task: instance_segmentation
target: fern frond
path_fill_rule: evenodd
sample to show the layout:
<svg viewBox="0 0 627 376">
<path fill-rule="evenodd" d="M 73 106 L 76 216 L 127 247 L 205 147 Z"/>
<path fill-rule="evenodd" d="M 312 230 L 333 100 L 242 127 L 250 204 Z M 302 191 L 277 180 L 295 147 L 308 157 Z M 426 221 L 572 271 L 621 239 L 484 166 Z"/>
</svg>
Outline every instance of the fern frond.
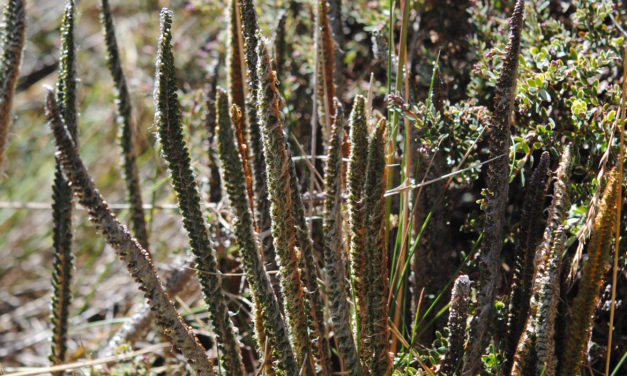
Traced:
<svg viewBox="0 0 627 376">
<path fill-rule="evenodd" d="M 272 234 L 279 267 L 285 310 L 287 315 L 291 338 L 299 365 L 303 364 L 308 373 L 313 371 L 309 335 L 308 337 L 303 290 L 300 274 L 299 259 L 295 245 L 295 235 L 290 184 L 289 167 L 285 145 L 286 141 L 283 133 L 279 108 L 279 96 L 276 86 L 276 78 L 272 68 L 267 47 L 261 40 L 258 46 L 259 61 L 258 66 L 259 85 L 258 92 L 258 112 L 262 133 L 268 180 L 268 189 L 271 205 L 272 227 Z"/>
<path fill-rule="evenodd" d="M 73 266 L 72 243 L 72 218 L 73 204 L 71 187 L 63 174 L 59 160 L 55 158 L 55 173 L 52 190 L 53 247 L 54 253 L 52 282 L 53 286 L 53 296 L 51 302 L 51 322 L 52 332 L 50 360 L 52 364 L 59 364 L 65 361 L 67 349 L 67 337 L 69 314 L 72 298 L 71 289 Z M 71 0 L 66 3 L 61 29 L 61 52 L 56 95 L 59 101 L 59 110 L 75 145 L 78 145 L 78 130 L 76 114 L 76 87 L 74 29 L 75 2 Z M 60 371 L 57 375 L 64 373 Z"/>
<path fill-rule="evenodd" d="M 388 353 L 389 344 L 388 313 L 387 301 L 389 280 L 387 253 L 384 240 L 385 236 L 384 216 L 385 210 L 385 202 L 384 198 L 386 177 L 386 168 L 384 146 L 385 121 L 381 119 L 378 124 L 369 142 L 366 174 L 363 195 L 365 211 L 365 243 L 364 247 L 365 263 L 365 286 L 366 320 L 365 328 L 361 328 L 361 335 L 364 339 L 369 352 L 366 366 L 371 375 L 386 375 L 391 366 L 391 360 Z"/>
<path fill-rule="evenodd" d="M 572 145 L 567 145 L 563 151 L 561 161 L 556 173 L 556 177 L 553 190 L 553 197 L 542 241 L 536 249 L 534 260 L 540 260 L 538 267 L 532 260 L 531 272 L 535 279 L 530 287 L 530 291 L 533 295 L 528 306 L 528 312 L 523 329 L 524 333 L 521 337 L 516 348 L 516 353 L 512 354 L 513 362 L 512 374 L 516 375 L 539 374 L 543 372 L 547 375 L 554 375 L 556 362 L 555 351 L 555 321 L 560 290 L 560 277 L 562 258 L 565 242 L 563 224 L 566 218 L 570 204 L 568 189 L 573 161 L 572 150 Z"/>
<path fill-rule="evenodd" d="M 216 123 L 216 105 L 215 100 L 217 88 L 218 72 L 218 62 L 216 62 L 209 70 L 209 79 L 203 90 L 203 94 L 205 103 L 205 112 L 203 121 L 207 134 L 207 144 L 208 166 L 210 171 L 209 192 L 209 201 L 215 203 L 220 202 L 222 197 L 222 192 L 220 172 L 216 160 L 216 145 L 214 138 Z"/>
<path fill-rule="evenodd" d="M 444 375 L 452 376 L 463 358 L 466 323 L 468 313 L 470 294 L 470 278 L 466 275 L 460 275 L 455 281 L 452 291 L 449 312 L 449 316 L 447 326 L 449 332 L 448 337 L 448 346 L 440 366 L 439 371 Z"/>
<path fill-rule="evenodd" d="M 463 368 L 462 375 L 467 376 L 474 376 L 479 370 L 481 366 L 481 356 L 486 348 L 489 337 L 489 328 L 493 314 L 494 302 L 499 275 L 499 271 L 504 234 L 505 212 L 509 186 L 509 150 L 511 121 L 514 105 L 520 49 L 520 44 L 524 14 L 524 0 L 517 0 L 510 22 L 510 34 L 506 52 L 495 91 L 494 109 L 488 127 L 489 136 L 488 141 L 489 153 L 492 158 L 499 158 L 488 165 L 486 188 L 489 194 L 485 199 L 484 234 L 482 242 L 482 254 L 479 260 L 479 267 L 480 273 L 477 312 L 471 326 L 471 334 L 467 351 L 467 357 Z"/>
<path fill-rule="evenodd" d="M 580 282 L 579 290 L 573 302 L 571 309 L 571 315 L 568 321 L 567 326 L 564 350 L 560 359 L 560 375 L 564 376 L 577 374 L 584 357 L 584 353 L 590 337 L 590 333 L 594 310 L 599 300 L 601 287 L 612 240 L 612 232 L 616 218 L 617 186 L 622 183 L 618 181 L 616 168 L 614 168 L 609 175 L 596 218 L 594 222 L 593 230 L 588 248 L 588 258 L 583 267 L 582 278 Z"/>
<path fill-rule="evenodd" d="M 132 121 L 132 107 L 129 93 L 119 54 L 113 19 L 111 13 L 108 0 L 101 0 L 100 20 L 103 30 L 107 52 L 107 65 L 112 76 L 117 93 L 116 101 L 118 113 L 117 122 L 120 129 L 120 144 L 123 156 L 123 167 L 127 190 L 127 196 L 130 203 L 130 210 L 133 233 L 145 250 L 149 248 L 148 236 L 143 207 L 143 203 L 136 160 L 137 154 L 135 148 L 135 131 Z"/>
<path fill-rule="evenodd" d="M 261 310 L 262 325 L 277 362 L 278 372 L 289 375 L 299 372 L 282 316 L 280 307 L 272 288 L 269 277 L 262 264 L 254 230 L 251 211 L 247 197 L 245 177 L 240 155 L 235 147 L 235 142 L 232 127 L 232 117 L 229 119 L 228 106 L 228 98 L 224 91 L 219 90 L 217 94 L 217 120 L 219 127 L 217 132 L 219 153 L 222 164 L 224 180 L 233 211 L 235 234 L 240 250 L 242 265 L 253 293 L 255 304 Z M 259 341 L 258 346 L 263 354 L 264 341 Z M 231 112 L 237 111 L 234 104 Z"/>
<path fill-rule="evenodd" d="M 25 32 L 25 2 L 22 0 L 9 0 L 5 7 L 2 17 L 2 30 L 0 31 L 2 51 L 0 58 L 0 168 L 4 160 L 5 148 L 6 140 L 11 120 L 11 111 L 12 103 L 19 72 L 24 44 Z"/>
<path fill-rule="evenodd" d="M 216 334 L 218 346 L 222 357 L 225 370 L 232 375 L 244 374 L 244 370 L 238 342 L 228 310 L 215 254 L 209 239 L 208 231 L 200 205 L 200 198 L 197 186 L 190 164 L 190 156 L 183 138 L 181 122 L 181 112 L 176 91 L 177 86 L 175 76 L 174 59 L 171 46 L 171 29 L 172 15 L 170 11 L 164 8 L 161 12 L 160 37 L 156 65 L 154 100 L 156 110 L 154 123 L 158 130 L 164 156 L 167 161 L 180 210 L 183 218 L 183 225 L 187 232 L 191 249 L 196 258 L 196 268 L 201 287 Z"/>
<path fill-rule="evenodd" d="M 153 265 L 150 256 L 130 234 L 122 224 L 117 220 L 96 188 L 79 155 L 76 147 L 62 118 L 53 93 L 49 91 L 46 98 L 46 115 L 55 138 L 58 152 L 58 159 L 68 180 L 72 182 L 71 186 L 73 191 L 78 197 L 79 202 L 88 210 L 90 219 L 102 234 L 109 245 L 114 249 L 127 267 L 134 280 L 138 283 L 153 311 L 157 316 L 157 323 L 162 331 L 175 347 L 181 351 L 198 375 L 214 375 L 211 362 L 200 344 L 189 327 L 184 323 L 164 289 Z"/>
<path fill-rule="evenodd" d="M 517 343 L 523 331 L 528 314 L 535 268 L 534 263 L 536 249 L 541 240 L 544 230 L 542 226 L 542 213 L 547 192 L 550 174 L 550 156 L 548 152 L 543 152 L 541 158 L 530 179 L 525 195 L 520 224 L 520 230 L 517 236 L 515 255 L 514 274 L 510 296 L 507 329 L 507 335 L 505 342 L 504 368 L 506 374 L 510 371 Z"/>
<path fill-rule="evenodd" d="M 323 222 L 324 244 L 323 250 L 325 269 L 327 280 L 327 292 L 330 302 L 330 313 L 341 360 L 346 370 L 352 375 L 357 375 L 361 374 L 350 321 L 351 311 L 348 302 L 348 288 L 345 270 L 344 247 L 342 212 L 343 161 L 342 154 L 342 146 L 344 131 L 344 122 L 341 103 L 335 98 L 335 118 L 332 124 L 331 136 L 327 153 L 328 157 L 325 173 L 325 183 L 326 197 L 324 207 Z"/>
<path fill-rule="evenodd" d="M 352 111 L 349 119 L 351 148 L 347 170 L 348 204 L 350 235 L 350 250 L 351 280 L 356 302 L 356 309 L 357 315 L 355 325 L 355 338 L 359 345 L 360 351 L 360 359 L 365 362 L 365 352 L 361 350 L 367 348 L 361 335 L 361 328 L 365 328 L 366 305 L 365 300 L 365 259 L 364 250 L 365 236 L 364 219 L 366 215 L 364 208 L 363 192 L 367 165 L 368 143 L 368 135 L 365 111 L 365 100 L 363 96 L 357 95 L 354 100 Z"/>
<path fill-rule="evenodd" d="M 257 16 L 253 0 L 239 0 L 246 66 L 247 90 L 246 113 L 251 154 L 253 158 L 252 168 L 253 173 L 255 200 L 255 216 L 261 237 L 263 255 L 267 270 L 277 270 L 275 251 L 271 231 L 271 220 L 265 155 L 260 128 L 260 120 L 257 113 L 257 103 L 259 87 L 259 75 L 257 69 L 259 59 L 257 52 L 259 42 Z"/>
<path fill-rule="evenodd" d="M 292 214 L 294 219 L 296 242 L 297 246 L 300 251 L 300 259 L 299 266 L 301 269 L 301 278 L 306 290 L 306 300 L 310 332 L 315 358 L 319 367 L 318 374 L 327 375 L 331 373 L 331 365 L 329 345 L 327 340 L 324 316 L 323 311 L 324 303 L 318 283 L 319 277 L 319 269 L 314 259 L 314 249 L 312 240 L 309 236 L 308 229 L 305 217 L 305 212 L 295 167 L 292 157 L 292 153 L 288 143 L 286 143 L 290 175 L 290 186 L 292 202 Z"/>
</svg>

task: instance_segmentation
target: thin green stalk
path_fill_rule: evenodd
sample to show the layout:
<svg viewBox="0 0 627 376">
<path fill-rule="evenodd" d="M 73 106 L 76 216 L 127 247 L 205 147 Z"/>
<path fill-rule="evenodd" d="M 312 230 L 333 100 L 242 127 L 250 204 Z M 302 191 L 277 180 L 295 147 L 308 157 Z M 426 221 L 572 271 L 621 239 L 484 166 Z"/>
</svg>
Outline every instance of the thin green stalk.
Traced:
<svg viewBox="0 0 627 376">
<path fill-rule="evenodd" d="M 245 374 L 238 342 L 229 313 L 214 250 L 211 244 L 205 219 L 200 206 L 200 198 L 196 182 L 191 169 L 189 152 L 183 138 L 181 119 L 181 111 L 177 96 L 174 60 L 171 44 L 172 37 L 171 32 L 172 13 L 164 7 L 161 12 L 160 35 L 156 65 L 154 100 L 156 112 L 154 122 L 158 130 L 164 156 L 167 161 L 180 210 L 183 218 L 183 225 L 187 232 L 191 249 L 196 258 L 196 268 L 201 287 L 217 337 L 218 348 L 222 356 L 225 371 L 232 375 Z"/>
</svg>

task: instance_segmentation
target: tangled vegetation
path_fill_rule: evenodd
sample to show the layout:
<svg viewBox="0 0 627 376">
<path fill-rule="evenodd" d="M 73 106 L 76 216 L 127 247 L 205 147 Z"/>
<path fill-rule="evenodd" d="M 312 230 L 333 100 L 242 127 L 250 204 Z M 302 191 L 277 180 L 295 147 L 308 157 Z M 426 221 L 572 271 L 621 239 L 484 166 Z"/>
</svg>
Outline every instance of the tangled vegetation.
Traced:
<svg viewBox="0 0 627 376">
<path fill-rule="evenodd" d="M 282 0 L 173 1 L 159 12 L 158 2 L 74 1 L 57 6 L 44 1 L 7 0 L 0 25 L 0 254 L 6 262 L 0 268 L 0 372 L 17 375 L 86 373 L 99 374 L 297 375 L 627 375 L 627 257 L 619 239 L 625 236 L 624 146 L 627 88 L 626 4 L 620 0 L 398 1 Z"/>
</svg>

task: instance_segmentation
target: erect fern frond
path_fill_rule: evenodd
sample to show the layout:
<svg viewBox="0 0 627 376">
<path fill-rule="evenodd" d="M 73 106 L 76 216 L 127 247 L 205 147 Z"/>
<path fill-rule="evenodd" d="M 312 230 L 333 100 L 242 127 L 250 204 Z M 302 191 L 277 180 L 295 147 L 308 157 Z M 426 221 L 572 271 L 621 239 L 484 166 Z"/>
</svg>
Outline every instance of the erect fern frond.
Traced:
<svg viewBox="0 0 627 376">
<path fill-rule="evenodd" d="M 366 174 L 363 195 L 365 211 L 365 238 L 364 253 L 366 262 L 365 271 L 365 281 L 366 325 L 361 331 L 369 351 L 366 365 L 371 375 L 386 375 L 391 366 L 391 360 L 388 353 L 389 344 L 388 311 L 387 301 L 389 284 L 388 259 L 384 240 L 385 224 L 384 218 L 385 208 L 385 202 L 384 198 L 386 175 L 384 144 L 385 121 L 381 119 L 378 124 L 369 142 Z"/>
<path fill-rule="evenodd" d="M 336 95 L 335 91 L 334 72 L 334 59 L 333 40 L 329 23 L 329 12 L 327 0 L 318 0 L 317 9 L 318 14 L 317 20 L 318 24 L 316 25 L 320 30 L 322 61 L 324 96 L 325 109 L 328 114 L 329 118 L 335 117 L 334 99 Z"/>
<path fill-rule="evenodd" d="M 51 352 L 49 359 L 53 364 L 59 364 L 65 361 L 67 349 L 67 337 L 69 314 L 72 298 L 71 289 L 73 265 L 72 244 L 72 191 L 62 172 L 60 163 L 57 158 L 52 191 L 53 246 L 54 253 L 52 283 L 53 287 L 53 296 L 51 302 L 51 325 L 52 329 Z M 75 61 L 74 30 L 75 4 L 73 0 L 69 0 L 66 4 L 61 29 L 61 52 L 56 95 L 60 106 L 59 110 L 75 145 L 78 145 L 78 130 L 76 114 L 76 84 Z"/>
<path fill-rule="evenodd" d="M 448 337 L 448 346 L 440 367 L 439 372 L 444 375 L 452 376 L 463 358 L 465 336 L 466 322 L 468 313 L 470 294 L 470 278 L 466 275 L 460 275 L 455 281 L 452 291 L 449 312 L 449 316 L 447 326 L 449 332 Z"/>
<path fill-rule="evenodd" d="M 494 301 L 496 293 L 504 234 L 505 212 L 509 186 L 509 156 L 510 130 L 516 90 L 520 45 L 524 14 L 524 0 L 517 0 L 510 22 L 510 34 L 506 52 L 495 90 L 494 108 L 488 127 L 489 136 L 488 143 L 490 157 L 498 159 L 489 164 L 486 176 L 486 187 L 489 195 L 485 198 L 484 234 L 482 242 L 482 254 L 479 260 L 479 287 L 477 310 L 471 326 L 471 333 L 467 350 L 467 357 L 462 372 L 463 376 L 475 376 L 482 365 L 481 357 L 487 345 L 494 308 Z"/>
<path fill-rule="evenodd" d="M 314 259 L 314 249 L 312 240 L 309 236 L 305 215 L 304 206 L 302 201 L 301 192 L 291 151 L 288 143 L 286 143 L 288 158 L 290 177 L 290 186 L 292 202 L 292 212 L 294 220 L 296 243 L 300 251 L 300 259 L 299 266 L 301 269 L 301 278 L 306 290 L 306 300 L 311 339 L 314 351 L 314 355 L 320 368 L 318 374 L 327 375 L 331 373 L 331 368 L 330 351 L 325 329 L 325 323 L 323 311 L 324 303 L 318 283 L 319 275 L 319 269 Z"/>
<path fill-rule="evenodd" d="M 618 185 L 622 183 L 617 180 L 618 173 L 615 167 L 610 173 L 604 191 L 597 216 L 594 222 L 593 230 L 588 248 L 588 258 L 584 265 L 578 292 L 571 307 L 571 315 L 567 323 L 567 327 L 564 350 L 560 359 L 560 374 L 564 376 L 577 374 L 582 361 L 589 339 L 594 310 L 598 302 L 603 278 L 613 236 L 611 236 L 616 218 L 616 210 Z"/>
<path fill-rule="evenodd" d="M 258 27 L 256 11 L 253 0 L 239 0 L 246 66 L 247 90 L 246 113 L 248 128 L 248 138 L 250 142 L 250 148 L 253 159 L 252 167 L 254 184 L 256 219 L 261 237 L 263 255 L 267 270 L 277 270 L 275 253 L 271 231 L 270 203 L 268 197 L 268 187 L 265 156 L 257 111 L 257 103 L 259 87 L 258 60 L 257 50 L 259 42 L 257 34 Z"/>
<path fill-rule="evenodd" d="M 25 32 L 25 2 L 22 0 L 9 0 L 5 7 L 2 17 L 2 29 L 0 32 L 2 52 L 0 56 L 0 168 L 4 159 L 6 140 L 11 119 L 11 108 L 16 85 L 17 82 L 24 44 Z"/>
<path fill-rule="evenodd" d="M 284 10 L 280 10 L 277 16 L 277 21 L 276 26 L 274 31 L 273 40 L 274 53 L 273 58 L 274 64 L 274 68 L 279 78 L 283 70 L 284 59 L 286 43 L 285 41 L 286 31 L 286 26 L 287 14 Z"/>
<path fill-rule="evenodd" d="M 242 56 L 243 58 L 242 46 L 241 25 L 239 13 L 238 0 L 229 0 L 228 10 L 229 12 L 229 27 L 228 50 L 228 80 L 229 103 L 237 105 L 243 113 L 245 111 L 244 70 Z"/>
<path fill-rule="evenodd" d="M 271 205 L 272 227 L 272 234 L 279 267 L 285 310 L 287 315 L 291 338 L 299 365 L 303 364 L 308 373 L 313 372 L 313 365 L 311 361 L 311 352 L 306 319 L 303 290 L 298 264 L 299 259 L 295 245 L 295 236 L 289 173 L 289 166 L 280 116 L 279 105 L 279 96 L 276 86 L 276 78 L 272 68 L 267 47 L 263 41 L 258 46 L 258 54 L 259 58 L 258 67 L 259 84 L 258 93 L 258 112 L 262 133 L 268 180 L 268 189 Z"/>
<path fill-rule="evenodd" d="M 167 160 L 174 188 L 177 194 L 178 205 L 183 218 L 183 225 L 187 232 L 191 249 L 196 258 L 196 268 L 201 287 L 216 334 L 218 346 L 222 357 L 225 370 L 232 375 L 244 374 L 244 370 L 238 343 L 232 322 L 230 318 L 215 254 L 209 239 L 208 231 L 200 205 L 200 197 L 190 164 L 190 156 L 183 138 L 181 122 L 181 112 L 176 91 L 177 86 L 175 76 L 174 59 L 171 46 L 171 12 L 164 8 L 161 13 L 160 35 L 156 65 L 154 100 L 156 112 L 154 122 L 158 131 L 165 159 Z"/>
<path fill-rule="evenodd" d="M 253 293 L 255 305 L 261 309 L 262 326 L 271 346 L 274 356 L 277 360 L 277 367 L 279 372 L 289 375 L 299 372 L 281 313 L 281 309 L 272 289 L 269 277 L 262 264 L 254 230 L 251 211 L 247 198 L 245 177 L 240 156 L 236 149 L 232 127 L 232 120 L 229 116 L 228 109 L 228 100 L 225 91 L 218 91 L 217 100 L 217 119 L 219 126 L 217 133 L 219 153 L 222 164 L 224 180 L 226 184 L 226 189 L 233 209 L 235 234 L 240 250 L 242 265 Z M 258 345 L 262 355 L 265 344 L 262 340 Z"/>
<path fill-rule="evenodd" d="M 517 343 L 524 328 L 528 313 L 535 267 L 534 262 L 536 249 L 542 238 L 543 231 L 541 218 L 545 199 L 547 193 L 550 174 L 550 156 L 548 152 L 544 152 L 530 179 L 525 196 L 522 212 L 520 230 L 517 236 L 515 255 L 514 275 L 510 297 L 507 327 L 507 336 L 505 340 L 505 353 L 504 368 L 506 374 L 510 371 Z"/>
<path fill-rule="evenodd" d="M 58 159 L 63 168 L 63 172 L 72 183 L 71 187 L 82 205 L 88 210 L 90 219 L 126 265 L 131 275 L 139 285 L 152 309 L 157 316 L 157 324 L 175 347 L 181 351 L 198 375 L 214 375 L 211 362 L 200 344 L 189 327 L 185 324 L 164 290 L 153 265 L 149 253 L 131 236 L 123 225 L 117 220 L 96 188 L 79 155 L 76 147 L 62 118 L 53 93 L 49 91 L 46 98 L 46 114 L 56 141 L 58 153 Z"/>
<path fill-rule="evenodd" d="M 215 203 L 220 202 L 222 196 L 221 179 L 219 169 L 216 160 L 216 146 L 214 138 L 216 123 L 216 105 L 215 100 L 217 88 L 218 70 L 218 61 L 209 69 L 209 79 L 203 90 L 203 94 L 206 108 L 205 106 L 204 122 L 207 134 L 207 142 L 208 166 L 210 171 L 209 194 L 209 201 Z"/>
<path fill-rule="evenodd" d="M 363 191 L 367 165 L 368 143 L 368 136 L 365 111 L 365 101 L 363 96 L 357 95 L 349 119 L 351 148 L 347 171 L 348 203 L 350 234 L 350 251 L 351 279 L 353 290 L 356 300 L 356 308 L 357 316 L 355 324 L 355 338 L 359 345 L 361 362 L 367 361 L 361 356 L 366 353 L 361 350 L 366 348 L 364 339 L 361 335 L 361 328 L 365 328 L 366 305 L 365 300 L 365 281 L 366 277 L 364 248 L 365 240 L 364 218 L 366 214 L 364 208 Z"/>
<path fill-rule="evenodd" d="M 351 311 L 349 306 L 347 293 L 349 290 L 345 271 L 343 227 L 342 218 L 342 203 L 343 169 L 342 146 L 344 131 L 344 120 L 341 105 L 336 97 L 335 104 L 335 118 L 333 122 L 329 142 L 327 163 L 325 173 L 325 183 L 326 197 L 324 207 L 323 222 L 324 244 L 323 249 L 325 270 L 327 278 L 327 292 L 330 302 L 330 312 L 340 357 L 345 369 L 352 375 L 357 375 L 361 373 L 350 321 Z"/>
<path fill-rule="evenodd" d="M 113 19 L 111 13 L 108 0 L 101 0 L 101 7 L 100 20 L 103 30 L 107 52 L 107 65 L 112 76 L 117 93 L 116 101 L 118 113 L 117 121 L 120 128 L 119 137 L 123 155 L 123 167 L 128 199 L 130 203 L 131 220 L 134 234 L 144 249 L 149 249 L 148 235 L 145 218 L 137 165 L 136 166 L 135 131 L 132 121 L 132 107 L 129 93 L 119 54 Z"/>
</svg>

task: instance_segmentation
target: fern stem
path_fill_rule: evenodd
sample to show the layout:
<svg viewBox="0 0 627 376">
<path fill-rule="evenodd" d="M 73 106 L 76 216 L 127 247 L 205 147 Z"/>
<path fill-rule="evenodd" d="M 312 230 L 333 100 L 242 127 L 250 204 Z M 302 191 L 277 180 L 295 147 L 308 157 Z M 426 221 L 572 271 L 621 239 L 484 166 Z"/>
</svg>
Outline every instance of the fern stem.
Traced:
<svg viewBox="0 0 627 376">
<path fill-rule="evenodd" d="M 154 97 L 156 111 L 154 122 L 158 131 L 165 158 L 167 160 L 174 188 L 177 194 L 178 205 L 183 217 L 183 225 L 187 232 L 191 249 L 196 258 L 196 268 L 201 287 L 216 334 L 218 347 L 222 356 L 225 371 L 232 375 L 244 374 L 244 370 L 238 342 L 229 314 L 221 279 L 214 250 L 211 245 L 205 220 L 201 210 L 198 188 L 191 169 L 189 153 L 183 138 L 181 123 L 181 113 L 176 92 L 176 82 L 174 66 L 174 59 L 171 47 L 171 12 L 164 8 L 161 12 L 160 36 L 156 69 Z"/>
<path fill-rule="evenodd" d="M 127 190 L 128 199 L 130 203 L 131 220 L 134 234 L 144 249 L 149 249 L 148 234 L 144 214 L 142 197 L 136 160 L 137 154 L 135 148 L 136 135 L 132 122 L 132 108 L 128 89 L 119 54 L 113 19 L 111 13 L 108 0 L 101 0 L 101 7 L 100 20 L 103 30 L 107 52 L 107 65 L 112 76 L 117 93 L 116 101 L 118 113 L 117 121 L 120 129 L 120 144 L 123 156 L 123 167 Z"/>
<path fill-rule="evenodd" d="M 4 162 L 6 140 L 11 120 L 11 111 L 12 103 L 19 72 L 24 44 L 25 32 L 25 2 L 21 0 L 9 0 L 5 7 L 2 17 L 2 30 L 0 31 L 2 50 L 0 57 L 0 168 Z"/>
<path fill-rule="evenodd" d="M 185 324 L 164 290 L 153 265 L 149 253 L 132 237 L 121 223 L 117 220 L 96 188 L 79 155 L 76 147 L 62 118 L 53 93 L 49 91 L 46 98 L 46 114 L 56 141 L 59 158 L 64 173 L 72 183 L 71 187 L 82 205 L 88 210 L 91 221 L 103 235 L 105 239 L 116 251 L 143 292 L 151 307 L 157 316 L 156 322 L 175 347 L 181 351 L 198 375 L 214 375 L 211 362 L 200 344 L 189 327 Z"/>
<path fill-rule="evenodd" d="M 281 313 L 280 307 L 272 288 L 269 277 L 262 264 L 254 230 L 251 210 L 246 195 L 246 182 L 240 156 L 236 149 L 232 127 L 232 121 L 229 117 L 228 108 L 228 100 L 225 92 L 218 91 L 217 100 L 218 144 L 224 179 L 234 215 L 235 236 L 239 245 L 243 268 L 251 287 L 254 297 L 255 304 L 261 312 L 263 333 L 268 339 L 269 344 L 277 361 L 277 367 L 280 374 L 292 375 L 298 372 L 297 365 Z M 264 353 L 264 342 L 258 337 L 260 353 Z"/>
</svg>

